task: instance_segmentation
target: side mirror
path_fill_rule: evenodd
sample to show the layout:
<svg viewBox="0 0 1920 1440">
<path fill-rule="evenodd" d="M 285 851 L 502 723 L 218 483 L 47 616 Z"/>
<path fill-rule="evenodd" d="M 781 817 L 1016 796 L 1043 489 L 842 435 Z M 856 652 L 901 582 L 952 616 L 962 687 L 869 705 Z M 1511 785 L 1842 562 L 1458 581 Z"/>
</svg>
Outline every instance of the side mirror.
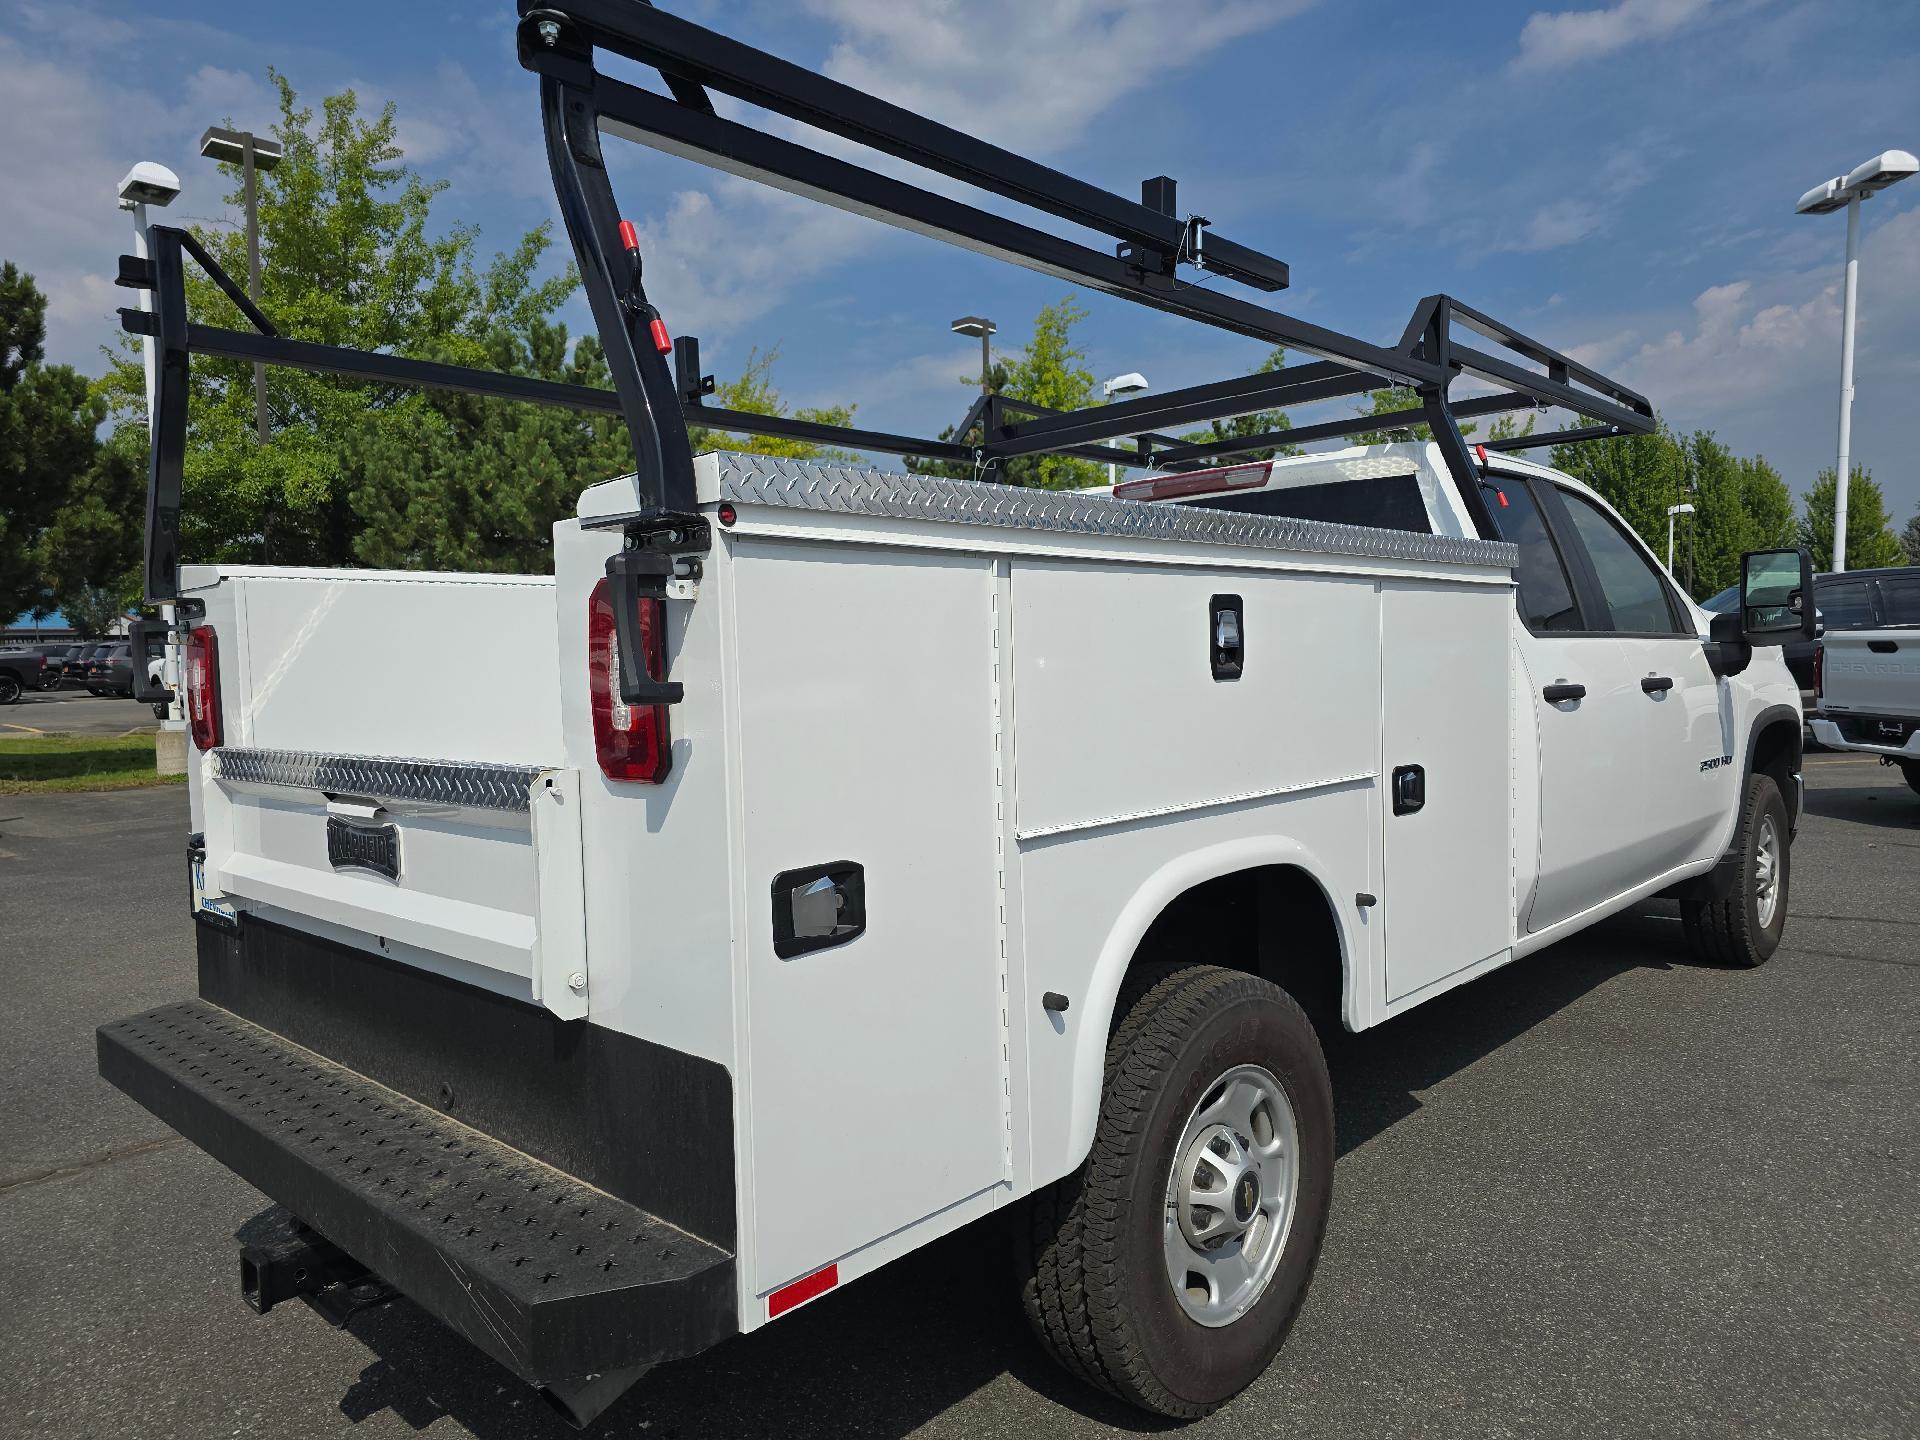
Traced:
<svg viewBox="0 0 1920 1440">
<path fill-rule="evenodd" d="M 1806 550 L 1750 551 L 1743 556 L 1739 615 L 1742 638 L 1751 644 L 1778 645 L 1799 638 L 1814 640 L 1819 628 L 1814 599 L 1812 559 Z"/>
<path fill-rule="evenodd" d="M 128 638 L 133 671 L 132 680 L 133 699 L 146 704 L 170 703 L 174 698 L 171 690 L 148 678 L 148 661 L 159 646 L 163 647 L 169 635 L 169 628 L 164 621 L 140 619 L 130 623 Z"/>
<path fill-rule="evenodd" d="M 1710 667 L 1717 679 L 1739 674 L 1747 668 L 1752 659 L 1752 645 L 1743 637 L 1740 614 L 1714 614 L 1711 624 L 1710 638 L 1704 643 Z"/>
</svg>

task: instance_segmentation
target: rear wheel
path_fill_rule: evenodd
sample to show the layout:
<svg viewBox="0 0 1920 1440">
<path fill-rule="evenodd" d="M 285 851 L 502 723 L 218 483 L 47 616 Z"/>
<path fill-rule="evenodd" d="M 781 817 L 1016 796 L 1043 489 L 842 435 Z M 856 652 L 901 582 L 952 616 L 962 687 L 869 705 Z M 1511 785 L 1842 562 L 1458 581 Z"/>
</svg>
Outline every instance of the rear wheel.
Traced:
<svg viewBox="0 0 1920 1440">
<path fill-rule="evenodd" d="M 1920 794 L 1920 762 L 1900 762 L 1901 771 L 1908 785 L 1916 794 Z"/>
<path fill-rule="evenodd" d="M 23 691 L 22 682 L 11 673 L 0 672 L 0 705 L 8 705 L 18 701 Z"/>
<path fill-rule="evenodd" d="M 1778 947 L 1786 921 L 1790 872 L 1790 832 L 1784 799 L 1773 776 L 1757 773 L 1748 777 L 1741 819 L 1731 855 L 1682 899 L 1682 917 L 1688 942 L 1696 955 L 1711 962 L 1752 968 L 1764 963 Z"/>
<path fill-rule="evenodd" d="M 1038 1336 L 1069 1371 L 1144 1409 L 1176 1418 L 1198 1418 L 1234 1397 L 1266 1368 L 1286 1337 L 1317 1263 L 1330 1202 L 1334 1136 L 1331 1093 L 1320 1045 L 1304 1013 L 1288 994 L 1252 975 L 1208 966 L 1156 967 L 1122 994 L 1123 1012 L 1109 1042 L 1102 1108 L 1091 1155 L 1082 1170 L 1035 1196 L 1021 1241 L 1024 1305 Z"/>
</svg>

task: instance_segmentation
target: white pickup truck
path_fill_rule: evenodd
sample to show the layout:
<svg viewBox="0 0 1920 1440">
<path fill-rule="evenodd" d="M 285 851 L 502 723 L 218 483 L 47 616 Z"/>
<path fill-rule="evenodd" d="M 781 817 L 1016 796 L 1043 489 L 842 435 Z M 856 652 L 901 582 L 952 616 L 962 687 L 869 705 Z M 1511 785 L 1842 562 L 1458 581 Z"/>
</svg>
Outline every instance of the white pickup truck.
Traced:
<svg viewBox="0 0 1920 1440">
<path fill-rule="evenodd" d="M 1920 794 L 1920 567 L 1858 573 L 1860 578 L 1870 582 L 1879 628 L 1827 632 L 1820 641 L 1816 667 L 1816 709 L 1809 722 L 1816 740 L 1829 749 L 1878 754 L 1887 765 L 1898 765 L 1908 785 Z"/>
<path fill-rule="evenodd" d="M 1287 267 L 1173 217 L 1172 181 L 1150 181 L 1137 206 L 649 8 L 597 1 L 523 16 L 520 54 L 539 75 L 557 192 L 615 373 L 615 395 L 282 339 L 182 231 L 155 228 L 151 263 L 122 262 L 154 308 L 122 313 L 159 351 L 146 574 L 184 630 L 199 996 L 100 1028 L 100 1072 L 277 1203 L 243 1234 L 243 1295 L 259 1310 L 298 1295 L 338 1319 L 399 1289 L 585 1424 L 649 1367 L 760 1327 L 957 1227 L 1010 1213 L 1021 1235 L 1018 1287 L 1035 1331 L 1070 1371 L 1160 1415 L 1202 1415 L 1250 1384 L 1280 1347 L 1313 1273 L 1333 1196 L 1334 1110 L 1317 1027 L 1369 1028 L 1656 893 L 1676 895 L 1698 951 L 1736 966 L 1765 962 L 1784 929 L 1801 754 L 1797 689 L 1772 646 L 1811 631 L 1810 566 L 1796 551 L 1749 555 L 1740 612 L 1708 621 L 1599 497 L 1554 470 L 1462 441 L 1455 417 L 1556 404 L 1597 420 L 1558 439 L 1651 428 L 1646 399 L 1445 296 L 1423 301 L 1400 344 L 1379 348 L 1171 276 L 1194 260 L 1253 288 L 1280 289 Z M 708 410 L 691 346 L 668 341 L 597 163 L 600 132 L 636 137 L 1319 358 L 1279 371 L 1066 414 L 984 396 L 950 443 Z M 590 488 L 555 529 L 551 577 L 178 565 L 189 356 L 206 353 L 621 412 L 636 441 L 636 473 Z M 1434 439 L 1223 467 L 1264 440 L 1176 440 L 1158 427 L 1365 392 L 1383 381 L 1413 383 Z M 738 126 L 696 103 L 704 86 L 736 93 L 1122 238 L 1116 259 Z M 687 419 L 977 467 L 979 480 L 687 450 Z M 1150 473 L 1110 494 L 1032 492 L 992 482 L 1001 459 L 1046 451 L 1129 455 Z M 188 323 L 183 255 L 242 298 L 253 333 Z M 675 99 L 606 82 L 591 66 L 595 46 L 662 66 Z M 498 649 L 549 657 L 503 689 L 475 666 Z M 1369 416 L 1318 426 L 1326 438 L 1379 425 Z M 1454 402 L 1461 374 L 1497 389 Z"/>
</svg>

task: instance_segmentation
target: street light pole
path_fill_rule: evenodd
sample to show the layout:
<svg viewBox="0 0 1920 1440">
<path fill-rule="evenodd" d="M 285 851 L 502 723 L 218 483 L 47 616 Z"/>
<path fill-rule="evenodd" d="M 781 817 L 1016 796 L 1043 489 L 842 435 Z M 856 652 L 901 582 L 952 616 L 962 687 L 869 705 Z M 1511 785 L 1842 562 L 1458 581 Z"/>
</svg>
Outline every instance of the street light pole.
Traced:
<svg viewBox="0 0 1920 1440">
<path fill-rule="evenodd" d="M 1842 363 L 1839 409 L 1834 524 L 1831 570 L 1837 574 L 1845 570 L 1850 472 L 1850 432 L 1854 385 L 1854 362 L 1860 208 L 1861 201 L 1920 170 L 1920 159 L 1906 151 L 1892 150 L 1873 157 L 1844 176 L 1831 179 L 1802 195 L 1795 209 L 1802 214 L 1826 214 L 1845 208 L 1847 215 L 1847 237 L 1843 292 Z"/>
<path fill-rule="evenodd" d="M 1673 567 L 1675 548 L 1675 522 L 1678 515 L 1695 513 L 1695 506 L 1690 503 L 1682 503 L 1667 507 L 1669 527 L 1667 554 L 1667 569 L 1671 575 Z"/>
<path fill-rule="evenodd" d="M 257 174 L 274 169 L 282 157 L 281 145 L 247 132 L 209 126 L 200 139 L 199 153 L 220 162 L 240 164 L 242 171 L 248 259 L 248 296 L 258 306 L 261 296 L 261 268 L 259 250 L 257 208 Z M 264 362 L 253 363 L 257 439 L 264 444 L 269 438 L 266 397 L 266 368 Z"/>
<path fill-rule="evenodd" d="M 990 393 L 991 366 L 989 337 L 998 332 L 994 322 L 984 317 L 965 316 L 951 322 L 951 332 L 966 336 L 978 336 L 981 343 L 981 365 L 980 388 L 983 395 Z"/>
<path fill-rule="evenodd" d="M 1847 203 L 1847 235 L 1843 295 L 1841 384 L 1840 388 L 1832 571 L 1837 573 L 1845 571 L 1850 473 L 1850 428 L 1854 389 L 1854 361 L 1859 229 L 1861 196 L 1856 193 Z"/>
<path fill-rule="evenodd" d="M 1149 388 L 1149 381 L 1139 372 L 1130 372 L 1107 379 L 1102 385 L 1103 395 L 1110 403 L 1116 395 L 1124 395 L 1142 392 Z M 1117 482 L 1117 462 L 1109 461 L 1107 466 L 1109 488 Z"/>
</svg>

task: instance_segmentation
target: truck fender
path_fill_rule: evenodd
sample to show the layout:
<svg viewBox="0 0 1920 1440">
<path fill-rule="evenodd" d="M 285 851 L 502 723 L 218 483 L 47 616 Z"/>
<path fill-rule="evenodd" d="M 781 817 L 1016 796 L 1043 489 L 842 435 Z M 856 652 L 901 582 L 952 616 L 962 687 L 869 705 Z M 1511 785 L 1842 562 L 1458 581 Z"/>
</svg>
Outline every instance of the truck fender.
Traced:
<svg viewBox="0 0 1920 1440">
<path fill-rule="evenodd" d="M 1332 903 L 1325 864 L 1310 848 L 1286 836 L 1261 836 L 1240 839 L 1192 851 L 1170 860 L 1144 880 L 1119 912 L 1105 937 L 1087 985 L 1082 1016 L 1073 1030 L 1070 1118 L 1065 1154 L 1055 1158 L 1034 1155 L 1035 1186 L 1067 1173 L 1090 1153 L 1103 1091 L 1105 1052 L 1123 979 L 1147 931 L 1170 903 L 1196 885 L 1240 871 L 1275 865 L 1293 866 L 1308 876 L 1328 899 L 1341 952 L 1343 1011 L 1355 990 L 1354 948 L 1344 908 Z"/>
</svg>

